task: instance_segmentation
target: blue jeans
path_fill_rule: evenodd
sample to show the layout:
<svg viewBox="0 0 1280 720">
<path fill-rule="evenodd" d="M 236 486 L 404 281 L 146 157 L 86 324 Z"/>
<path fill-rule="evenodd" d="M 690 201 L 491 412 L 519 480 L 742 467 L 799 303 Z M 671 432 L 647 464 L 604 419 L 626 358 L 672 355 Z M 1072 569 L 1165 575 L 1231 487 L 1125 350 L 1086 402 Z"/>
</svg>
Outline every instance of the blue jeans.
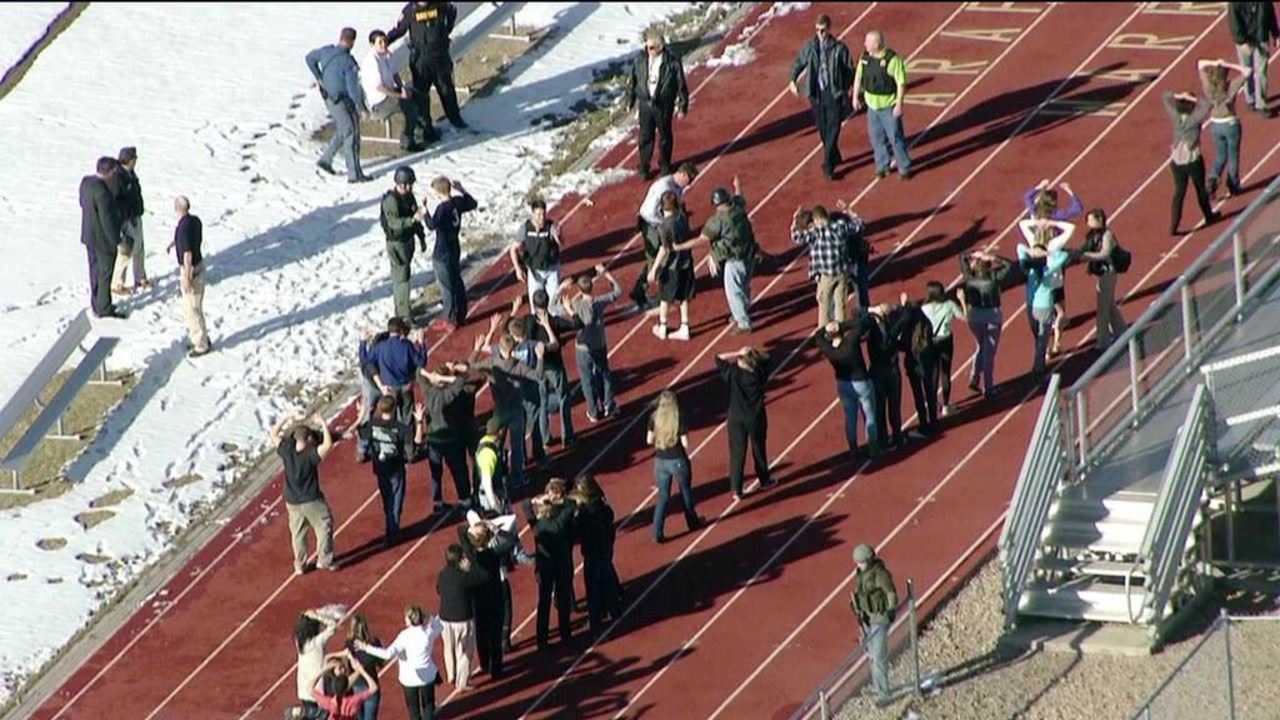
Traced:
<svg viewBox="0 0 1280 720">
<path fill-rule="evenodd" d="M 887 643 L 890 626 L 886 624 L 862 625 L 863 640 L 871 667 L 871 674 L 872 684 L 879 700 L 887 700 L 890 696 L 890 690 L 888 672 L 888 647 Z"/>
<path fill-rule="evenodd" d="M 384 512 L 386 536 L 391 539 L 399 532 L 400 520 L 404 502 L 406 469 L 403 464 L 386 467 L 375 467 L 375 474 Z"/>
<path fill-rule="evenodd" d="M 467 303 L 466 290 L 460 267 L 460 260 L 456 258 L 433 258 L 432 265 L 436 280 L 439 285 L 443 309 L 443 314 L 445 319 L 456 326 L 462 326 L 465 322 L 467 311 Z"/>
<path fill-rule="evenodd" d="M 869 380 L 843 380 L 837 379 L 836 384 L 838 395 L 844 410 L 846 441 L 851 452 L 857 452 L 858 446 L 857 438 L 858 414 L 862 414 L 866 427 L 866 435 L 869 447 L 877 446 L 878 429 L 875 414 L 875 405 L 874 384 Z"/>
<path fill-rule="evenodd" d="M 559 315 L 561 311 L 557 299 L 557 293 L 560 282 L 560 268 L 556 266 L 546 270 L 528 269 L 526 275 L 527 294 L 530 305 L 533 306 L 533 294 L 540 289 L 545 290 L 549 298 L 548 312 L 553 315 Z"/>
<path fill-rule="evenodd" d="M 526 481 L 524 470 L 526 459 L 526 418 L 522 407 L 517 409 L 509 415 L 507 425 L 507 439 L 509 450 L 509 476 L 512 487 L 522 487 Z"/>
<path fill-rule="evenodd" d="M 1225 166 L 1227 170 L 1227 186 L 1233 193 L 1238 192 L 1240 187 L 1239 160 L 1242 131 L 1241 123 L 1237 121 L 1229 123 L 1207 122 L 1215 147 L 1215 156 L 1208 175 L 1212 182 L 1216 182 Z"/>
<path fill-rule="evenodd" d="M 983 381 L 986 393 L 990 394 L 995 392 L 994 375 L 994 364 L 1002 328 L 1002 314 L 1000 308 L 971 308 L 968 319 L 968 323 L 977 345 L 977 351 L 970 375 L 970 384 L 976 386 L 980 377 Z"/>
<path fill-rule="evenodd" d="M 897 163 L 897 168 L 900 175 L 909 173 L 911 165 L 901 119 L 893 116 L 893 109 L 892 107 L 882 110 L 867 109 L 868 129 L 877 172 L 888 172 L 891 151 Z"/>
<path fill-rule="evenodd" d="M 748 309 L 750 301 L 749 291 L 750 271 L 746 262 L 741 260 L 729 260 L 724 263 L 722 270 L 725 294 L 731 315 L 738 326 L 745 330 L 751 329 L 751 324 Z"/>
<path fill-rule="evenodd" d="M 1031 308 L 1030 312 L 1034 325 L 1034 344 L 1033 371 L 1038 372 L 1045 371 L 1045 356 L 1052 332 L 1054 313 L 1053 306 L 1046 308 Z"/>
<path fill-rule="evenodd" d="M 360 709 L 357 715 L 358 720 L 377 720 L 378 713 L 380 702 L 380 690 L 371 695 L 361 703 Z M 368 687 L 363 679 L 357 679 L 353 684 L 352 688 L 355 693 L 359 693 Z"/>
<path fill-rule="evenodd" d="M 580 346 L 575 346 L 575 354 L 580 374 L 582 389 L 590 414 L 598 418 L 603 414 L 609 414 L 617 410 L 614 402 L 612 376 L 608 363 L 607 350 L 590 350 Z M 596 394 L 599 389 L 603 394 Z M 598 382 L 601 388 L 596 388 Z"/>
<path fill-rule="evenodd" d="M 670 499 L 671 484 L 673 480 L 678 483 L 687 527 L 691 530 L 698 524 L 691 484 L 691 469 L 687 458 L 655 458 L 654 466 L 656 487 L 659 494 L 655 505 L 653 532 L 655 540 L 660 540 L 665 537 L 664 530 L 667 505 Z"/>
<path fill-rule="evenodd" d="M 376 401 L 380 398 L 381 393 L 374 382 L 361 371 L 361 395 L 368 413 L 372 415 Z M 356 445 L 357 459 L 361 459 L 365 457 L 367 453 L 367 443 L 364 438 L 358 436 Z"/>
<path fill-rule="evenodd" d="M 327 99 L 326 103 L 329 114 L 334 123 L 334 135 L 322 152 L 320 162 L 329 166 L 340 147 L 343 152 L 348 178 L 353 179 L 363 176 L 359 161 L 360 151 L 359 118 L 354 107 L 350 102 L 335 102 Z"/>
<path fill-rule="evenodd" d="M 540 404 L 538 420 L 544 442 L 551 437 L 550 430 L 550 420 L 552 413 L 559 411 L 561 419 L 561 438 L 564 446 L 574 442 L 571 408 L 571 395 L 568 391 L 568 379 L 566 373 L 557 369 L 546 372 L 543 381 L 540 385 Z"/>
</svg>

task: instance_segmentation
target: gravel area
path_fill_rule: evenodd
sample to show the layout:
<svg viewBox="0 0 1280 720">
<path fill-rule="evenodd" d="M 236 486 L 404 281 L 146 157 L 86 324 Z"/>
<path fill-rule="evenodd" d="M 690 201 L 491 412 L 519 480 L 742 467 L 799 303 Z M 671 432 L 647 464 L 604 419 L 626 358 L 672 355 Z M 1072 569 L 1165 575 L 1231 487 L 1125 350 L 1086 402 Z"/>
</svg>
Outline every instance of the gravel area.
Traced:
<svg viewBox="0 0 1280 720">
<path fill-rule="evenodd" d="M 884 710 L 876 708 L 868 690 L 847 702 L 836 717 L 846 720 L 904 719 L 911 720 L 1027 718 L 1049 720 L 1095 720 L 1126 719 L 1197 644 L 1208 622 L 1202 622 L 1152 656 L 1136 658 L 1048 651 L 1007 653 L 996 649 L 1001 627 L 999 566 L 991 560 L 922 628 L 920 644 L 922 677 L 936 676 L 936 692 L 919 700 L 904 698 Z M 1274 718 L 1280 703 L 1280 689 L 1274 682 L 1274 669 L 1280 666 L 1280 621 L 1241 622 L 1232 624 L 1231 634 L 1238 719 Z M 1152 720 L 1226 718 L 1225 637 L 1218 632 L 1179 675 L 1153 709 Z M 1221 598 L 1233 613 L 1252 614 L 1272 607 L 1277 596 L 1264 593 L 1232 593 Z M 909 679 L 909 653 L 903 653 L 890 673 L 894 683 Z M 1207 618 L 1217 611 L 1215 605 L 1205 611 Z"/>
</svg>

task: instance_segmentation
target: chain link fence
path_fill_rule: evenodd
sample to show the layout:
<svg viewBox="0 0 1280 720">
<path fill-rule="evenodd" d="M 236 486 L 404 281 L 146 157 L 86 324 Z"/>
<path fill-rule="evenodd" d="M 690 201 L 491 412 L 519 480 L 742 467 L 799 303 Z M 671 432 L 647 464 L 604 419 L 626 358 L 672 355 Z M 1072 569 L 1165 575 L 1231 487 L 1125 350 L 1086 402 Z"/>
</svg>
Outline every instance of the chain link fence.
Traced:
<svg viewBox="0 0 1280 720">
<path fill-rule="evenodd" d="M 1280 615 L 1256 616 L 1230 616 L 1224 611 L 1212 624 L 1198 643 L 1132 716 L 1132 720 L 1271 720 L 1277 717 L 1280 698 L 1280 687 L 1275 681 L 1276 670 L 1280 665 Z"/>
</svg>

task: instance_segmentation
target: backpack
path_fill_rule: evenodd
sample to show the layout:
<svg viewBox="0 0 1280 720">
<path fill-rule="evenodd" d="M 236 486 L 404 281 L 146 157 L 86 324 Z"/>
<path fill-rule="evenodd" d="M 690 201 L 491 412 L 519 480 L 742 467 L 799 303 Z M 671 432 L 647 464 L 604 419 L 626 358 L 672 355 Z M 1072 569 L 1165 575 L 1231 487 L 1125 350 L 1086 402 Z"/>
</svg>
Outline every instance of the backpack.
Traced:
<svg viewBox="0 0 1280 720">
<path fill-rule="evenodd" d="M 1109 259 L 1105 261 L 1090 261 L 1087 266 L 1087 271 L 1090 275 L 1099 276 L 1103 275 L 1110 271 L 1122 274 L 1128 271 L 1131 264 L 1132 256 L 1129 251 L 1121 247 L 1117 240 L 1114 245 Z M 1091 230 L 1087 236 L 1084 247 L 1085 252 L 1098 252 L 1103 245 L 1104 232 Z"/>
<path fill-rule="evenodd" d="M 1127 272 L 1130 267 L 1132 259 L 1131 252 L 1116 244 L 1112 250 L 1110 262 L 1112 267 L 1116 273 L 1122 274 Z"/>
</svg>

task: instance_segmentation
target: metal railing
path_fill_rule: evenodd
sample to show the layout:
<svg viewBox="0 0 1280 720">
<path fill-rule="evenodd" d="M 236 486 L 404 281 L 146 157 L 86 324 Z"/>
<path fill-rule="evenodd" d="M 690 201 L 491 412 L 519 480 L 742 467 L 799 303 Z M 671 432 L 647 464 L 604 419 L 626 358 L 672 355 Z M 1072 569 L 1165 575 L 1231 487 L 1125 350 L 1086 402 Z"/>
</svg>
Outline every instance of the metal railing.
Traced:
<svg viewBox="0 0 1280 720">
<path fill-rule="evenodd" d="M 1108 450 L 1190 372 L 1231 325 L 1243 319 L 1250 302 L 1267 290 L 1280 272 L 1280 178 L 1276 179 L 1145 311 L 1064 394 L 1063 428 L 1070 453 L 1070 475 L 1079 478 L 1097 464 Z"/>
<path fill-rule="evenodd" d="M 1063 442 L 1060 401 L 1060 375 L 1055 373 L 1051 376 L 1029 447 L 1022 466 L 998 544 L 1002 575 L 1002 590 L 1005 629 L 1011 629 L 1016 623 L 1018 605 L 1026 582 L 1041 548 L 1040 540 L 1052 503 L 1065 476 L 1066 460 Z"/>
<path fill-rule="evenodd" d="M 1201 384 L 1196 387 L 1186 419 L 1175 442 L 1173 451 L 1168 461 L 1160 491 L 1143 539 L 1138 562 L 1146 564 L 1147 577 L 1144 587 L 1144 596 L 1140 620 L 1160 621 L 1175 587 L 1177 578 L 1182 571 L 1187 540 L 1202 502 L 1205 486 L 1204 480 L 1211 446 L 1209 429 L 1210 413 L 1205 386 Z"/>
<path fill-rule="evenodd" d="M 861 643 L 851 652 L 790 717 L 790 720 L 829 720 L 841 706 L 855 696 L 867 681 L 869 676 L 866 670 L 869 660 L 865 643 Z M 918 622 L 913 579 L 906 579 L 906 598 L 898 607 L 896 613 L 898 620 L 891 625 L 888 640 L 891 666 L 894 657 L 901 654 L 903 638 L 900 631 L 905 621 L 907 632 L 906 640 L 911 657 L 911 681 L 907 690 L 915 696 L 921 695 L 922 685 L 918 643 Z M 899 632 L 895 642 L 894 632 Z"/>
<path fill-rule="evenodd" d="M 1268 697 L 1270 688 L 1259 687 L 1260 682 L 1249 682 L 1250 678 L 1271 684 L 1274 668 L 1273 649 L 1280 634 L 1280 616 L 1230 616 L 1223 610 L 1215 619 L 1202 638 L 1141 705 L 1130 716 L 1131 720 L 1249 720 L 1275 717 L 1276 709 L 1273 698 Z"/>
</svg>

